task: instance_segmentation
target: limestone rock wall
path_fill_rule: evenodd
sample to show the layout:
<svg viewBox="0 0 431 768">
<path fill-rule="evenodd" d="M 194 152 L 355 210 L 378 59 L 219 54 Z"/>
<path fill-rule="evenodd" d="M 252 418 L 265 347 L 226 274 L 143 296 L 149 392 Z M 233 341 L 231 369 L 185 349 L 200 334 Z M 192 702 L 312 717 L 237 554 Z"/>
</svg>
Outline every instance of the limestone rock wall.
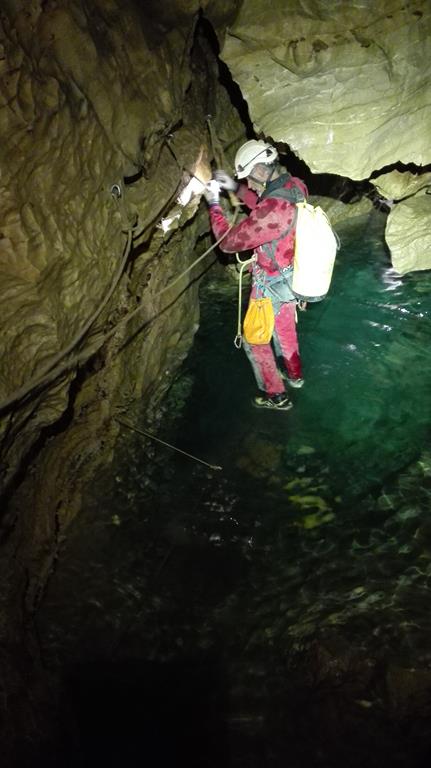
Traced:
<svg viewBox="0 0 431 768">
<path fill-rule="evenodd" d="M 0 577 L 3 585 L 0 600 L 0 688 L 13 692 L 17 705 L 6 713 L 10 729 L 1 746 L 26 732 L 28 751 L 42 724 L 35 715 L 37 664 L 25 662 L 29 642 L 23 638 L 23 628 L 35 609 L 71 518 L 78 511 L 82 488 L 99 462 L 108 460 L 119 429 L 115 416 L 143 403 L 150 419 L 157 419 L 157 404 L 189 348 L 198 323 L 198 268 L 168 290 L 164 289 L 209 246 L 207 207 L 199 205 L 199 195 L 180 210 L 176 199 L 194 172 L 207 173 L 212 152 L 206 117 L 212 110 L 214 131 L 226 141 L 242 140 L 242 126 L 218 80 L 218 68 L 214 54 L 196 30 L 201 4 L 198 0 L 173 0 L 165 4 L 114 0 L 7 0 L 0 9 L 0 278 L 0 522 Z M 237 3 L 211 2 L 210 17 L 221 26 L 229 21 Z M 177 216 L 168 232 L 160 224 L 174 212 Z"/>
<path fill-rule="evenodd" d="M 159 220 L 172 206 L 186 179 L 185 171 L 209 151 L 205 120 L 208 89 L 196 94 L 204 79 L 192 75 L 190 55 L 200 2 L 172 2 L 168 6 L 127 2 L 121 0 L 21 2 L 8 1 L 0 16 L 0 65 L 1 87 L 0 132 L 0 181 L 2 205 L 0 214 L 1 326 L 0 360 L 1 458 L 1 482 L 7 485 L 28 450 L 46 426 L 56 421 L 67 408 L 70 387 L 78 368 L 102 346 L 104 333 L 143 298 L 151 274 L 152 285 L 147 293 L 156 293 L 166 278 L 162 257 L 156 271 L 147 269 L 148 261 L 167 250 L 162 238 L 153 238 Z M 187 264 L 193 244 L 185 238 L 177 248 L 175 270 Z M 127 244 L 127 226 L 135 223 L 127 268 L 117 275 Z M 55 385 L 25 397 L 31 386 L 47 374 Z M 86 325 L 114 288 L 113 295 L 97 319 L 85 333 Z M 61 349 L 78 356 L 59 378 L 51 375 L 70 361 L 70 353 L 61 358 Z M 211 10 L 216 19 L 223 19 L 225 3 L 217 2 Z M 122 189 L 120 202 L 110 194 L 113 184 Z M 126 338 L 130 329 L 123 325 L 117 337 Z M 134 183 L 124 185 L 124 177 Z"/>
<path fill-rule="evenodd" d="M 431 268 L 431 172 L 413 174 L 407 170 L 402 173 L 395 170 L 388 173 L 379 175 L 374 182 L 375 186 L 386 201 L 390 208 L 385 234 L 388 245 L 392 255 L 392 262 L 395 269 L 401 274 L 414 270 L 423 270 Z"/>
<path fill-rule="evenodd" d="M 221 54 L 248 103 L 251 117 L 257 132 L 282 144 L 286 144 L 316 172 L 332 173 L 358 180 L 366 179 L 395 164 L 414 165 L 418 175 L 431 161 L 430 135 L 431 113 L 429 62 L 431 58 L 431 7 L 427 0 L 406 3 L 402 0 L 384 0 L 380 3 L 330 0 L 274 0 L 270 5 L 264 0 L 253 0 L 244 3 L 234 24 L 229 28 Z M 418 239 L 408 255 L 402 252 L 391 231 L 388 241 L 395 266 L 400 272 L 431 267 L 428 243 Z M 431 208 L 424 203 L 413 207 L 421 218 L 419 228 L 430 231 L 431 225 Z M 405 214 L 411 221 L 412 205 Z M 422 258 L 417 262 L 415 254 L 422 251 Z"/>
<path fill-rule="evenodd" d="M 392 209 L 388 217 L 385 236 L 392 255 L 392 261 L 395 268 L 401 275 L 413 270 L 425 270 L 431 268 L 431 197 L 423 192 L 404 201 Z"/>
<path fill-rule="evenodd" d="M 430 162 L 430 151 L 426 125 L 430 125 L 429 74 L 422 62 L 429 61 L 431 54 L 431 8 L 424 0 L 405 4 L 402 0 L 384 0 L 380 3 L 352 1 L 340 4 L 337 0 L 312 0 L 306 3 L 292 0 L 274 0 L 270 6 L 262 0 L 243 3 L 237 22 L 229 29 L 222 54 L 249 104 L 252 118 L 257 130 L 277 141 L 286 142 L 316 172 L 335 173 L 355 179 L 368 178 L 374 170 L 395 162 L 414 163 L 419 166 Z"/>
<path fill-rule="evenodd" d="M 112 184 L 121 182 L 124 174 L 136 172 L 143 165 L 149 174 L 160 153 L 157 138 L 181 117 L 181 96 L 189 79 L 188 67 L 177 68 L 171 96 L 166 96 L 177 35 L 185 47 L 188 37 L 180 33 L 169 34 L 164 49 L 150 50 L 138 19 L 131 13 L 125 14 L 116 2 L 94 4 L 76 3 L 34 3 L 9 10 L 1 16 L 3 107 L 0 113 L 1 151 L 2 218 L 0 247 L 2 275 L 2 370 L 1 393 L 6 402 L 17 391 L 46 371 L 51 359 L 75 337 L 108 292 L 126 244 L 120 212 L 110 193 Z M 34 402 L 7 421 L 8 444 L 14 444 L 12 458 L 3 459 L 3 473 L 8 475 L 28 445 L 45 425 L 60 415 L 66 407 L 69 381 L 41 398 L 31 430 L 26 425 Z M 147 203 L 139 212 L 143 227 L 154 214 Z M 171 196 L 180 180 L 180 169 L 171 179 Z M 148 81 L 162 92 L 160 100 L 154 99 Z M 124 279 L 117 291 L 116 302 L 125 291 Z"/>
<path fill-rule="evenodd" d="M 164 376 L 186 353 L 199 319 L 196 286 L 183 293 L 197 272 L 191 273 L 172 291 L 163 292 L 167 285 L 196 258 L 195 244 L 209 226 L 205 207 L 198 212 L 199 195 L 180 211 L 175 200 L 194 172 L 208 173 L 212 150 L 206 116 L 212 111 L 214 132 L 226 140 L 240 140 L 242 128 L 227 95 L 217 82 L 218 68 L 214 54 L 203 37 L 194 38 L 200 2 L 189 0 L 173 0 L 168 4 L 123 2 L 119 0 L 51 0 L 28 3 L 8 0 L 0 13 L 0 137 L 0 182 L 2 201 L 0 216 L 0 364 L 0 490 L 8 489 L 59 420 L 68 421 L 95 408 L 99 417 L 93 427 L 94 454 L 112 427 L 108 422 L 115 400 L 126 406 L 144 394 L 162 396 Z M 237 4 L 222 1 L 211 4 L 210 17 L 218 24 L 227 23 Z M 174 231 L 164 231 L 159 224 L 175 210 Z M 131 312 L 138 312 L 131 322 L 125 322 Z M 67 475 L 65 455 L 61 475 Z M 5 517 L 6 528 L 14 521 Z M 91 439 L 82 455 L 90 451 Z"/>
</svg>

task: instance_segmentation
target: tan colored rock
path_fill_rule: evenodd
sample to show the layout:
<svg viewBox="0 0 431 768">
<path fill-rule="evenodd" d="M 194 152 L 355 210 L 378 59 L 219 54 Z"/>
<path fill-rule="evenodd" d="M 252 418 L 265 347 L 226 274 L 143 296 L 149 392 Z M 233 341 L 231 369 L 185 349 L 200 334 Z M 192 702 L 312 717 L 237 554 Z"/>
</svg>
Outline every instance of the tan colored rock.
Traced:
<svg viewBox="0 0 431 768">
<path fill-rule="evenodd" d="M 2 77 L 0 120 L 0 157 L 2 204 L 0 216 L 1 330 L 0 355 L 1 368 L 0 401 L 4 402 L 40 374 L 62 349 L 66 349 L 108 294 L 125 248 L 124 217 L 110 194 L 111 185 L 143 165 L 149 178 L 163 158 L 165 187 L 156 206 L 152 198 L 142 195 L 139 206 L 140 226 L 148 225 L 173 195 L 183 173 L 167 148 L 160 148 L 160 138 L 180 117 L 184 92 L 190 82 L 189 61 L 174 65 L 174 50 L 183 50 L 185 34 L 174 30 L 155 51 L 151 50 L 131 5 L 126 13 L 115 0 L 93 4 L 91 12 L 77 0 L 70 3 L 10 3 L 0 22 Z M 18 427 L 18 442 L 24 446 L 64 410 L 70 378 L 63 380 L 64 393 L 44 396 L 52 399 L 49 407 L 40 408 L 28 424 L 28 432 Z M 127 276 L 119 288 L 113 304 L 121 299 Z M 8 432 L 12 439 L 15 430 L 9 423 Z M 112 307 L 101 317 L 102 325 Z M 167 90 L 168 98 L 156 97 Z"/>
<path fill-rule="evenodd" d="M 340 224 L 357 217 L 369 214 L 373 209 L 373 205 L 370 199 L 363 197 L 360 201 L 353 203 L 345 203 L 340 200 L 321 196 L 310 196 L 310 202 L 315 206 L 319 205 L 327 215 L 334 229 Z"/>
<path fill-rule="evenodd" d="M 408 171 L 402 172 L 395 170 L 386 174 L 382 174 L 373 180 L 373 183 L 382 196 L 388 200 L 399 200 L 415 194 L 426 187 L 431 185 L 431 173 L 420 174 L 414 174 Z"/>
<path fill-rule="evenodd" d="M 401 274 L 416 270 L 431 269 L 431 196 L 423 193 L 417 195 L 399 203 L 390 211 L 386 226 L 385 237 L 391 253 L 391 257 L 394 268 Z"/>
<path fill-rule="evenodd" d="M 401 0 L 384 0 L 378 3 L 340 3 L 333 0 L 310 0 L 305 7 L 294 0 L 253 0 L 242 5 L 238 18 L 226 37 L 222 54 L 249 105 L 250 115 L 257 131 L 278 142 L 284 142 L 309 165 L 312 171 L 328 172 L 356 179 L 368 178 L 373 170 L 398 162 L 426 165 L 431 159 L 430 135 L 426 127 L 431 125 L 431 106 L 429 90 L 429 62 L 431 58 L 431 7 L 427 0 L 406 4 Z"/>
</svg>

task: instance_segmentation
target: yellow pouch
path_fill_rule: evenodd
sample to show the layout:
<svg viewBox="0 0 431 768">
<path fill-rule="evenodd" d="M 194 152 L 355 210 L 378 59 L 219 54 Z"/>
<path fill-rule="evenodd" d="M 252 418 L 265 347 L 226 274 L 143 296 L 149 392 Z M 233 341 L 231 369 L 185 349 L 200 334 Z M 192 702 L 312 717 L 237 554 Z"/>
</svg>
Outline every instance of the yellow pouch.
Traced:
<svg viewBox="0 0 431 768">
<path fill-rule="evenodd" d="M 269 343 L 272 337 L 274 326 L 274 313 L 272 303 L 270 297 L 251 299 L 250 300 L 243 324 L 243 332 L 245 340 L 250 344 L 256 345 Z"/>
</svg>

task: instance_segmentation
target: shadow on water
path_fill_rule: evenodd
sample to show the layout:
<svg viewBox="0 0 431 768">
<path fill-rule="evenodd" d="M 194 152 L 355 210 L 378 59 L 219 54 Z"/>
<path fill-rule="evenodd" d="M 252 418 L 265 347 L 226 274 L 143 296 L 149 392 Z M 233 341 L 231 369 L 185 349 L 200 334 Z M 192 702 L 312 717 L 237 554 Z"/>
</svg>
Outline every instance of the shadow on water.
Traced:
<svg viewBox="0 0 431 768">
<path fill-rule="evenodd" d="M 301 314 L 298 325 L 306 382 L 303 390 L 293 392 L 294 409 L 284 414 L 263 412 L 251 406 L 254 386 L 247 359 L 232 345 L 236 330 L 236 282 L 216 274 L 202 288 L 202 321 L 192 349 L 166 399 L 158 436 L 224 469 L 220 473 L 124 430 L 112 466 L 87 491 L 83 512 L 71 527 L 59 568 L 52 578 L 38 621 L 44 663 L 55 679 L 62 680 L 63 722 L 72 724 L 67 765 L 170 765 L 295 768 L 351 766 L 425 768 L 431 757 L 431 620 L 429 614 L 431 579 L 431 452 L 428 447 L 431 419 L 431 367 L 426 363 L 430 338 L 431 274 L 419 273 L 400 278 L 391 268 L 384 248 L 382 216 L 377 213 L 345 226 L 330 297 Z"/>
<path fill-rule="evenodd" d="M 214 653 L 199 657 L 185 658 L 167 663 L 145 661 L 134 659 L 111 663 L 105 662 L 85 663 L 71 668 L 63 682 L 64 714 L 71 715 L 75 730 L 65 733 L 65 741 L 69 746 L 69 760 L 61 764 L 75 766 L 78 754 L 81 766 L 104 766 L 108 768 L 161 765 L 183 766 L 228 765 L 226 723 L 226 706 L 227 692 L 220 666 Z"/>
</svg>

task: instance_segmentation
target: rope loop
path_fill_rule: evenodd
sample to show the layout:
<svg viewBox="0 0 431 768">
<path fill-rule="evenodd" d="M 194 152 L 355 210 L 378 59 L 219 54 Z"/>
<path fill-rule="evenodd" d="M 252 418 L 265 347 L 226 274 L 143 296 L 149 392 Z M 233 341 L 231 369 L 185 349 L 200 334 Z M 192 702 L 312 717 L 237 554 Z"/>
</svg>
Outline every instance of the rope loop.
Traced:
<svg viewBox="0 0 431 768">
<path fill-rule="evenodd" d="M 243 272 L 246 266 L 256 262 L 257 258 L 255 254 L 250 258 L 243 261 L 239 258 L 239 254 L 236 252 L 236 259 L 237 263 L 241 265 L 239 272 L 238 291 L 238 311 L 237 334 L 234 340 L 234 346 L 238 349 L 240 349 L 242 345 L 242 329 L 241 314 L 242 292 L 242 284 Z"/>
</svg>

